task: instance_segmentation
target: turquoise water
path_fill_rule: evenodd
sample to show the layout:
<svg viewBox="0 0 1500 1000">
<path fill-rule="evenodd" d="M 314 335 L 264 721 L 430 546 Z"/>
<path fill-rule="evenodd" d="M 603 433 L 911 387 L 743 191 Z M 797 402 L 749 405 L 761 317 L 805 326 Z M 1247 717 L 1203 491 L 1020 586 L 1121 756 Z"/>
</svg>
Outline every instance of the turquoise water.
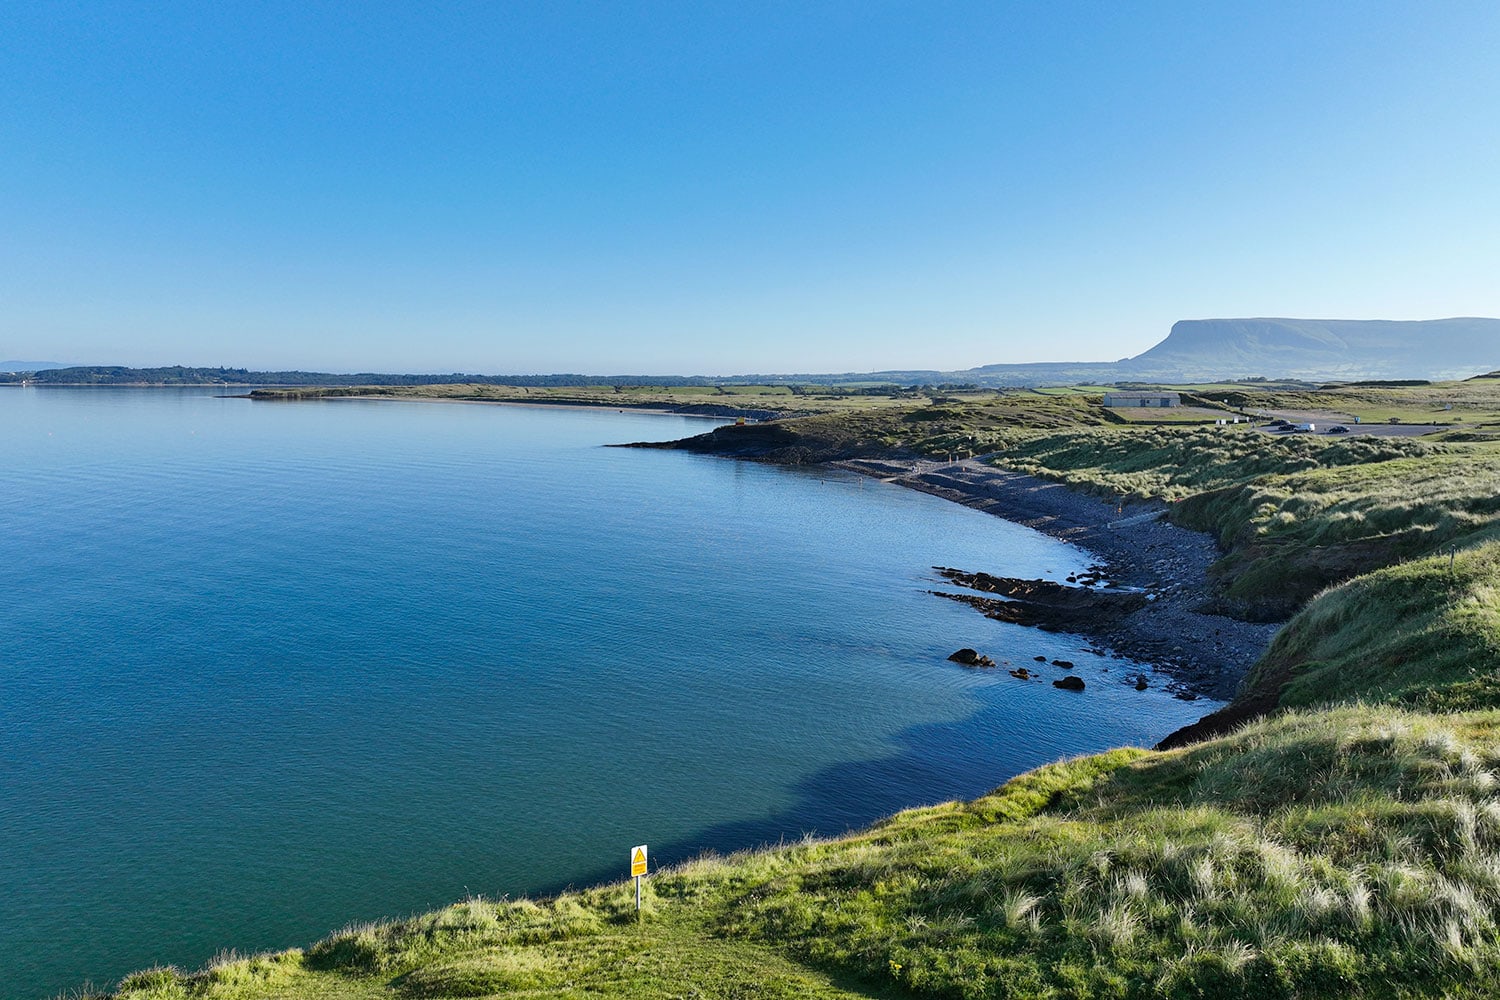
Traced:
<svg viewBox="0 0 1500 1000">
<path fill-rule="evenodd" d="M 1084 639 L 1010 627 L 928 594 L 934 564 L 1058 580 L 1091 562 L 1087 554 L 991 516 L 871 480 L 600 444 L 686 436 L 710 425 L 697 419 L 599 411 L 353 400 L 268 404 L 184 389 L 0 389 L 0 980 L 11 997 L 42 997 L 162 961 L 194 968 L 224 948 L 248 951 L 305 944 L 350 921 L 404 915 L 476 893 L 512 896 L 624 876 L 629 846 L 649 842 L 654 862 L 861 825 L 904 806 L 976 794 L 1037 763 L 1123 743 L 1149 743 L 1207 710 L 1123 685 L 1124 664 L 1083 654 Z M 944 662 L 963 645 L 1026 664 L 1036 654 L 1074 659 L 1090 687 L 1082 696 Z"/>
</svg>

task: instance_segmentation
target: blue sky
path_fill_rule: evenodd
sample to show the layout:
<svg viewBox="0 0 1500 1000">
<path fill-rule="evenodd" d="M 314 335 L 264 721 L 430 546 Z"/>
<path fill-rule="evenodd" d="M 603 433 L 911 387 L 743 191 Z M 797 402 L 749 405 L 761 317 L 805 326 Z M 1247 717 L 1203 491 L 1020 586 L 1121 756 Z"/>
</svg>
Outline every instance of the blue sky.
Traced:
<svg viewBox="0 0 1500 1000">
<path fill-rule="evenodd" d="M 1005 361 L 1111 360 L 1145 351 L 1179 318 L 1274 316 L 1411 319 L 1500 313 L 1500 4 L 1478 3 L 619 3 L 39 2 L 13 0 L 0 7 L 0 359 L 148 365 L 173 363 L 329 370 L 727 374 L 965 367 Z"/>
</svg>

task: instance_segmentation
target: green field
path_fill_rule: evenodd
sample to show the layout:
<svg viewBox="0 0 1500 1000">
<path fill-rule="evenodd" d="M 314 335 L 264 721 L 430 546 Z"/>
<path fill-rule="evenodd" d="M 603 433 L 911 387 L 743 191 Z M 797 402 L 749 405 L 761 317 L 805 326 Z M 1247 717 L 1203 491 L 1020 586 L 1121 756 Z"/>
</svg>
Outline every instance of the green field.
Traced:
<svg viewBox="0 0 1500 1000">
<path fill-rule="evenodd" d="M 1323 588 L 1351 576 L 1477 538 L 1500 514 L 1500 447 L 1490 442 L 1429 443 L 1423 440 L 1361 437 L 1275 437 L 1231 426 L 1191 430 L 1161 428 L 1133 431 L 1112 428 L 1033 436 L 996 456 L 997 463 L 1099 493 L 1160 498 L 1178 502 L 1172 516 L 1181 524 L 1216 535 L 1227 553 L 1216 570 L 1225 580 L 1228 600 L 1261 607 L 1260 617 L 1285 617 Z"/>
<path fill-rule="evenodd" d="M 1500 424 L 1500 378 L 1481 377 L 1463 381 L 1392 387 L 1347 386 L 1316 390 L 1288 391 L 1247 391 L 1244 386 L 1195 387 L 1193 391 L 1224 404 L 1244 408 L 1299 411 L 1324 411 L 1358 417 L 1362 423 L 1386 423 L 1394 419 L 1400 423 L 1453 425 Z"/>
</svg>

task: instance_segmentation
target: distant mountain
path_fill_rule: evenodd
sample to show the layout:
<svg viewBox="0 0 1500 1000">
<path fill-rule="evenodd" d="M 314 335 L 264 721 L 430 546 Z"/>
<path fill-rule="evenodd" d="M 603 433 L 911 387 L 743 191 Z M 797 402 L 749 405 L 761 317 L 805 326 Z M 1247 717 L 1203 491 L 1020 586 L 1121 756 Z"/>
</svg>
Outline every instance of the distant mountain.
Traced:
<svg viewBox="0 0 1500 1000">
<path fill-rule="evenodd" d="M 1500 318 L 1459 318 L 1419 321 L 1308 320 L 1302 319 L 1255 318 L 1186 320 L 1175 323 L 1166 339 L 1142 354 L 1115 362 L 1055 364 L 997 364 L 943 375 L 946 380 L 970 381 L 985 385 L 1028 385 L 1135 381 L 1182 382 L 1261 377 L 1317 381 L 1367 379 L 1442 379 L 1465 378 L 1500 368 Z"/>
<path fill-rule="evenodd" d="M 1373 321 L 1258 318 L 1240 319 L 1186 320 L 1177 322 L 1166 339 L 1148 351 L 1121 364 L 1142 370 L 1173 369 L 1190 379 L 1257 376 L 1319 379 L 1372 378 L 1464 378 L 1500 367 L 1500 319 L 1460 318 L 1419 321 Z"/>
<path fill-rule="evenodd" d="M 0 372 L 12 373 L 21 372 L 31 372 L 63 368 L 66 367 L 66 363 L 50 362 L 18 361 L 0 361 Z"/>
</svg>

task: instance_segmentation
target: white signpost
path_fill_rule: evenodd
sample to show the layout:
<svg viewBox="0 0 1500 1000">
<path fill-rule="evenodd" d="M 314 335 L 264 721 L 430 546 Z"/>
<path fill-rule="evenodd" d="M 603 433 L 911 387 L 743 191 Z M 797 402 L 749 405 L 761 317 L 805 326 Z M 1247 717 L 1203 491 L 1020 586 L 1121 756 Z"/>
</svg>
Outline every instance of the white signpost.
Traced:
<svg viewBox="0 0 1500 1000">
<path fill-rule="evenodd" d="M 630 870 L 635 882 L 636 908 L 638 915 L 641 909 L 641 879 L 647 873 L 648 861 L 648 852 L 647 845 L 640 845 L 632 848 L 630 856 Z"/>
</svg>

